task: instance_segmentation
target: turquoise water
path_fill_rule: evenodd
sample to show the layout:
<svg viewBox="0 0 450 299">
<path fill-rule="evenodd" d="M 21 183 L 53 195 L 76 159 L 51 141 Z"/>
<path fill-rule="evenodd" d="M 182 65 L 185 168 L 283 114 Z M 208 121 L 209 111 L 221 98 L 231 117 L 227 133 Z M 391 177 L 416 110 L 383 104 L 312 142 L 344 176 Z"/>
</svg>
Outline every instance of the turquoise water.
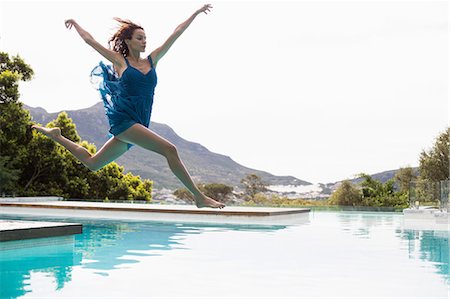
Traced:
<svg viewBox="0 0 450 299">
<path fill-rule="evenodd" d="M 448 298 L 450 286 L 449 261 L 449 231 L 410 230 L 403 224 L 403 215 L 394 213 L 324 212 L 312 212 L 305 224 L 289 226 L 233 225 L 77 219 L 39 217 L 41 221 L 79 222 L 84 225 L 83 234 L 72 237 L 49 238 L 40 241 L 16 242 L 0 252 L 0 298 L 338 298 Z M 32 219 L 8 215 L 0 215 L 4 219 Z"/>
</svg>

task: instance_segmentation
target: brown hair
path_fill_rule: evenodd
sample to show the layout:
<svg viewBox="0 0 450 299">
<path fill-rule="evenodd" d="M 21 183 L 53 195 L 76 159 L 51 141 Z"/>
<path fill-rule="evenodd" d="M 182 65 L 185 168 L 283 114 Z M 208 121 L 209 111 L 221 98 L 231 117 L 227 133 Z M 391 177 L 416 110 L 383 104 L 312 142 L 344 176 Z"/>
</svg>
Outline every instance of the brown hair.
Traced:
<svg viewBox="0 0 450 299">
<path fill-rule="evenodd" d="M 120 53 L 125 57 L 127 57 L 129 53 L 129 49 L 125 42 L 125 39 L 131 39 L 133 32 L 137 29 L 143 29 L 142 27 L 128 20 L 124 20 L 117 17 L 113 19 L 120 23 L 120 26 L 117 32 L 111 37 L 109 41 L 110 47 L 114 51 Z"/>
</svg>

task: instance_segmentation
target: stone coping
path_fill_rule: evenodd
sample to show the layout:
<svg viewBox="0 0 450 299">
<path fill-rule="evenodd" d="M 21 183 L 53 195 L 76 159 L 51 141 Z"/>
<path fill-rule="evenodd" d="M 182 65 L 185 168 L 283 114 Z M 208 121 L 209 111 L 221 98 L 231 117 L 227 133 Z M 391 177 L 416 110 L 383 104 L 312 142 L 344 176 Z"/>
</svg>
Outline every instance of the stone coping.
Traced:
<svg viewBox="0 0 450 299">
<path fill-rule="evenodd" d="M 64 236 L 76 234 L 80 234 L 82 231 L 82 225 L 75 223 L 46 222 L 40 221 L 5 220 L 0 220 L 0 242 L 6 241 L 21 240 L 49 237 Z"/>
<path fill-rule="evenodd" d="M 52 196 L 36 196 L 34 197 L 0 197 L 0 202 L 33 202 L 52 201 L 58 201 L 63 199 L 62 197 Z"/>
<path fill-rule="evenodd" d="M 52 201 L 50 202 L 0 202 L 0 207 L 19 207 L 30 208 L 65 209 L 88 210 L 110 211 L 133 212 L 183 214 L 206 215 L 241 216 L 255 217 L 300 214 L 311 212 L 309 208 L 281 208 L 259 207 L 240 207 L 230 206 L 223 209 L 203 208 L 198 208 L 193 205 L 166 205 L 144 204 L 116 203 L 94 202 L 70 201 Z"/>
</svg>

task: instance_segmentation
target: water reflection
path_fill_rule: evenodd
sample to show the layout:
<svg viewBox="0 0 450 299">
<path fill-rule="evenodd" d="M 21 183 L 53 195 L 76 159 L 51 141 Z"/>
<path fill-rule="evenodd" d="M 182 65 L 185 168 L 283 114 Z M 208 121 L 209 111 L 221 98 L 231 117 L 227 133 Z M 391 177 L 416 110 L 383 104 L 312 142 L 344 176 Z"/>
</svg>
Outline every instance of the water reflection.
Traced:
<svg viewBox="0 0 450 299">
<path fill-rule="evenodd" d="M 436 272 L 444 277 L 447 283 L 450 283 L 450 267 L 449 269 L 450 261 L 450 239 L 449 241 L 450 233 L 447 231 L 428 231 L 406 230 L 397 230 L 396 235 L 402 239 L 407 241 L 407 248 L 410 259 L 418 259 L 429 262 L 436 268 Z"/>
<path fill-rule="evenodd" d="M 85 268 L 104 270 L 110 270 L 126 264 L 137 262 L 131 257 L 136 256 L 144 256 L 161 255 L 162 251 L 175 249 L 179 250 L 188 249 L 183 246 L 183 241 L 187 236 L 213 230 L 218 232 L 231 230 L 238 231 L 246 231 L 255 230 L 259 232 L 267 232 L 279 230 L 286 228 L 286 226 L 237 225 L 205 224 L 158 223 L 156 222 L 119 222 L 115 221 L 101 222 L 82 220 L 83 226 L 83 234 L 76 236 L 75 251 L 75 255 L 81 255 L 80 259 L 87 259 L 91 261 L 82 265 Z"/>
<path fill-rule="evenodd" d="M 94 273 L 104 276 L 108 276 L 108 270 L 122 268 L 128 264 L 137 263 L 140 256 L 157 256 L 168 250 L 189 250 L 183 246 L 183 241 L 188 235 L 199 234 L 208 231 L 248 231 L 269 232 L 283 229 L 287 226 L 275 225 L 240 225 L 165 223 L 147 222 L 103 221 L 80 219 L 71 219 L 67 222 L 77 222 L 83 224 L 83 234 L 69 237 L 47 238 L 48 243 L 37 247 L 31 242 L 15 241 L 14 249 L 0 251 L 0 298 L 16 298 L 32 291 L 29 285 L 29 281 L 32 274 L 37 272 L 45 274 L 56 282 L 56 289 L 61 289 L 71 278 L 73 267 L 99 270 Z M 61 219 L 44 218 L 45 221 L 57 221 L 61 223 Z M 1 218 L 17 219 L 18 217 L 5 216 Z M 20 220 L 36 220 L 25 217 L 20 217 Z"/>
<path fill-rule="evenodd" d="M 336 214 L 343 231 L 351 234 L 359 238 L 370 239 L 372 231 L 375 228 L 390 226 L 394 225 L 394 214 L 390 214 L 384 213 L 382 214 L 377 212 L 373 213 L 349 212 L 342 212 Z"/>
<path fill-rule="evenodd" d="M 430 262 L 436 270 L 436 272 L 444 278 L 449 285 L 450 281 L 450 231 L 418 230 L 404 229 L 401 224 L 402 214 L 358 213 L 347 212 L 349 213 L 340 213 L 336 214 L 343 231 L 359 238 L 368 239 L 372 239 L 374 230 L 387 227 L 384 233 L 389 234 L 394 231 L 395 237 L 407 242 L 407 251 L 410 259 L 419 259 L 423 261 Z"/>
<path fill-rule="evenodd" d="M 41 243 L 42 246 L 30 247 L 31 243 L 26 245 L 26 247 L 0 251 L 0 298 L 16 298 L 25 294 L 26 290 L 29 285 L 29 280 L 32 273 L 38 271 L 44 273 L 49 277 L 52 277 L 56 284 L 56 289 L 60 289 L 64 287 L 65 283 L 71 280 L 71 273 L 73 265 L 79 264 L 82 260 L 75 254 L 73 242 L 73 236 L 69 237 L 64 237 L 50 238 L 47 245 Z M 51 240 L 62 240 L 66 242 L 51 243 Z M 11 243 L 17 243 L 17 241 L 11 241 Z"/>
</svg>

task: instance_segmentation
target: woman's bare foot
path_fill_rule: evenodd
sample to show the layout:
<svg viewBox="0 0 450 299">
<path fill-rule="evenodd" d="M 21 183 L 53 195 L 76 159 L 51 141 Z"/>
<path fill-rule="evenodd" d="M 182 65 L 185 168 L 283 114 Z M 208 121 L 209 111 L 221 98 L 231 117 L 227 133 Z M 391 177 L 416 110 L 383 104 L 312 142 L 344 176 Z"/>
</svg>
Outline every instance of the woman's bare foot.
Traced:
<svg viewBox="0 0 450 299">
<path fill-rule="evenodd" d="M 204 195 L 201 199 L 197 199 L 195 202 L 197 207 L 199 208 L 208 207 L 215 208 L 219 208 L 221 209 L 225 207 L 225 205 L 209 197 L 205 196 Z"/>
<path fill-rule="evenodd" d="M 61 132 L 60 128 L 57 127 L 53 128 L 49 128 L 43 127 L 36 125 L 32 125 L 32 129 L 33 128 L 42 133 L 53 140 L 59 140 L 57 139 L 61 137 Z"/>
</svg>

